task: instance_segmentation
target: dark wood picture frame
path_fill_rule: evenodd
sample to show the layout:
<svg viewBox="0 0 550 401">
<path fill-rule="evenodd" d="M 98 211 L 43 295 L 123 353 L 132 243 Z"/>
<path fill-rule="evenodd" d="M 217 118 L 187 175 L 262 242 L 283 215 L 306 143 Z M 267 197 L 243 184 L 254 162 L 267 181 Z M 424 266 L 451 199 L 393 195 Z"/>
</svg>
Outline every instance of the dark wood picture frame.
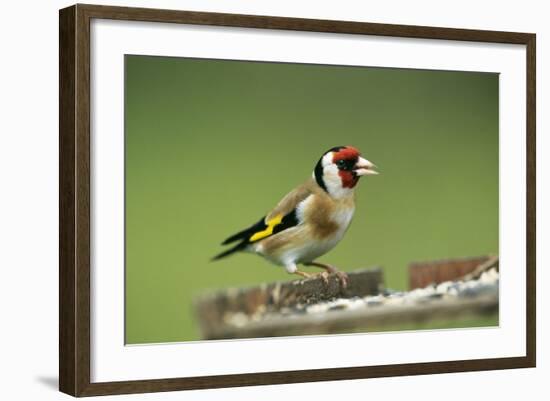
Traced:
<svg viewBox="0 0 550 401">
<path fill-rule="evenodd" d="M 79 4 L 60 10 L 59 19 L 60 70 L 59 80 L 60 168 L 59 175 L 60 185 L 59 222 L 60 226 L 59 349 L 59 390 L 74 396 L 83 396 L 180 390 L 382 377 L 515 368 L 534 367 L 536 362 L 536 347 L 535 194 L 535 92 L 536 34 L 381 24 L 354 22 L 149 9 L 88 5 Z M 92 18 L 237 27 L 401 37 L 518 44 L 526 45 L 527 113 L 526 126 L 527 158 L 526 295 L 526 356 L 516 357 L 373 366 L 223 375 L 213 376 L 91 383 L 90 376 L 90 97 L 90 23 Z"/>
</svg>

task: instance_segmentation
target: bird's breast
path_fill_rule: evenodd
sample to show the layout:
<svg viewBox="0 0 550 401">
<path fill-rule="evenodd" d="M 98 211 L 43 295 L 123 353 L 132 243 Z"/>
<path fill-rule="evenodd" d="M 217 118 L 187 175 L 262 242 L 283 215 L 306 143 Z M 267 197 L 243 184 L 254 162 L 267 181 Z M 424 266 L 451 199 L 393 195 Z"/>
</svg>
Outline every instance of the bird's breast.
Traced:
<svg viewBox="0 0 550 401">
<path fill-rule="evenodd" d="M 354 206 L 353 199 L 335 201 L 327 196 L 322 195 L 311 195 L 299 204 L 296 209 L 296 213 L 299 224 L 264 239 L 253 245 L 252 251 L 260 254 L 276 264 L 301 263 L 312 261 L 329 251 L 342 239 L 352 219 L 354 212 Z"/>
<path fill-rule="evenodd" d="M 355 209 L 353 199 L 347 200 L 341 200 L 336 202 L 327 197 L 319 196 L 312 196 L 304 201 L 300 206 L 298 210 L 298 215 L 306 224 L 310 226 L 312 236 L 319 239 L 325 239 L 333 237 L 341 237 L 347 229 L 352 219 Z"/>
</svg>

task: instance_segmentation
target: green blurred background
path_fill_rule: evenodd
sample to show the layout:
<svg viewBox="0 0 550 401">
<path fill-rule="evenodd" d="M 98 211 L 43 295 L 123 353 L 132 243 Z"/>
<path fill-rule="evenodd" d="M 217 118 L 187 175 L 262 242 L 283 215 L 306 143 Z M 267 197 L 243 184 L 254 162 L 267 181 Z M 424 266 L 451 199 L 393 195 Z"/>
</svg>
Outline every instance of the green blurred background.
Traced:
<svg viewBox="0 0 550 401">
<path fill-rule="evenodd" d="M 346 270 L 376 265 L 384 266 L 387 287 L 406 290 L 408 262 L 498 253 L 498 74 L 250 62 L 139 56 L 125 56 L 126 241 L 126 343 L 170 342 L 200 339 L 192 311 L 192 298 L 205 290 L 233 286 L 246 286 L 268 281 L 293 279 L 282 269 L 254 255 L 240 254 L 218 262 L 209 262 L 227 236 L 257 221 L 286 193 L 311 175 L 314 165 L 325 150 L 338 145 L 352 145 L 360 149 L 365 157 L 378 165 L 380 176 L 362 178 L 358 186 L 356 213 L 349 232 L 335 249 L 320 259 Z M 499 324 L 497 318 L 475 322 L 466 325 Z"/>
</svg>

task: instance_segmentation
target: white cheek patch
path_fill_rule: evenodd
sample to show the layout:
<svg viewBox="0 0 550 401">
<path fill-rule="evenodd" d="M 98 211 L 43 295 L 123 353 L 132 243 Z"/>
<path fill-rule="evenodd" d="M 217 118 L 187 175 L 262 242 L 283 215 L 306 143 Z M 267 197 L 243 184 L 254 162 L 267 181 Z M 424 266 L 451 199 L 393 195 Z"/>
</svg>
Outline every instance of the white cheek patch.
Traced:
<svg viewBox="0 0 550 401">
<path fill-rule="evenodd" d="M 341 187 L 342 185 L 341 177 L 339 175 L 339 171 L 336 165 L 332 164 L 330 165 L 325 167 L 324 170 L 323 179 L 327 187 L 327 188 L 336 186 Z"/>
<path fill-rule="evenodd" d="M 323 167 L 326 167 L 332 164 L 333 160 L 333 152 L 328 152 L 330 153 L 325 154 L 322 159 L 322 163 Z"/>
<path fill-rule="evenodd" d="M 323 174 L 322 179 L 328 193 L 332 196 L 337 198 L 342 197 L 349 196 L 353 189 L 343 187 L 342 180 L 339 174 L 339 170 L 337 166 L 333 163 L 334 152 L 329 152 L 323 156 L 321 160 L 321 164 L 323 168 Z M 315 179 L 315 172 L 312 174 Z"/>
<path fill-rule="evenodd" d="M 339 171 L 337 167 L 333 162 L 333 151 L 323 156 L 322 160 L 323 170 L 323 180 L 330 193 L 331 189 L 335 189 L 342 186 L 340 177 L 338 173 Z"/>
<path fill-rule="evenodd" d="M 353 189 L 344 187 L 343 188 L 342 179 L 339 174 L 339 170 L 336 165 L 331 163 L 324 168 L 324 172 L 323 179 L 326 187 L 330 195 L 337 198 L 347 196 L 353 191 Z"/>
</svg>

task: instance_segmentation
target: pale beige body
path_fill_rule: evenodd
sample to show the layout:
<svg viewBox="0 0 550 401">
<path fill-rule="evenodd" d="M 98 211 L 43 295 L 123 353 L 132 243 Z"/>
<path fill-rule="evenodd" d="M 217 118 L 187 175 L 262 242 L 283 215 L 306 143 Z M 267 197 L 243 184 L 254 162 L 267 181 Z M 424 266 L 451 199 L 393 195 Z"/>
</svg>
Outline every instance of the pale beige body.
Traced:
<svg viewBox="0 0 550 401">
<path fill-rule="evenodd" d="M 352 189 L 343 192 L 337 197 L 331 196 L 318 185 L 314 179 L 310 179 L 284 197 L 279 203 L 267 216 L 265 220 L 268 221 L 278 215 L 286 215 L 295 209 L 299 224 L 263 239 L 250 245 L 249 251 L 259 254 L 274 263 L 284 266 L 289 273 L 294 273 L 297 269 L 297 264 L 313 262 L 316 258 L 328 252 L 342 239 L 350 224 L 355 210 L 354 193 Z"/>
</svg>

